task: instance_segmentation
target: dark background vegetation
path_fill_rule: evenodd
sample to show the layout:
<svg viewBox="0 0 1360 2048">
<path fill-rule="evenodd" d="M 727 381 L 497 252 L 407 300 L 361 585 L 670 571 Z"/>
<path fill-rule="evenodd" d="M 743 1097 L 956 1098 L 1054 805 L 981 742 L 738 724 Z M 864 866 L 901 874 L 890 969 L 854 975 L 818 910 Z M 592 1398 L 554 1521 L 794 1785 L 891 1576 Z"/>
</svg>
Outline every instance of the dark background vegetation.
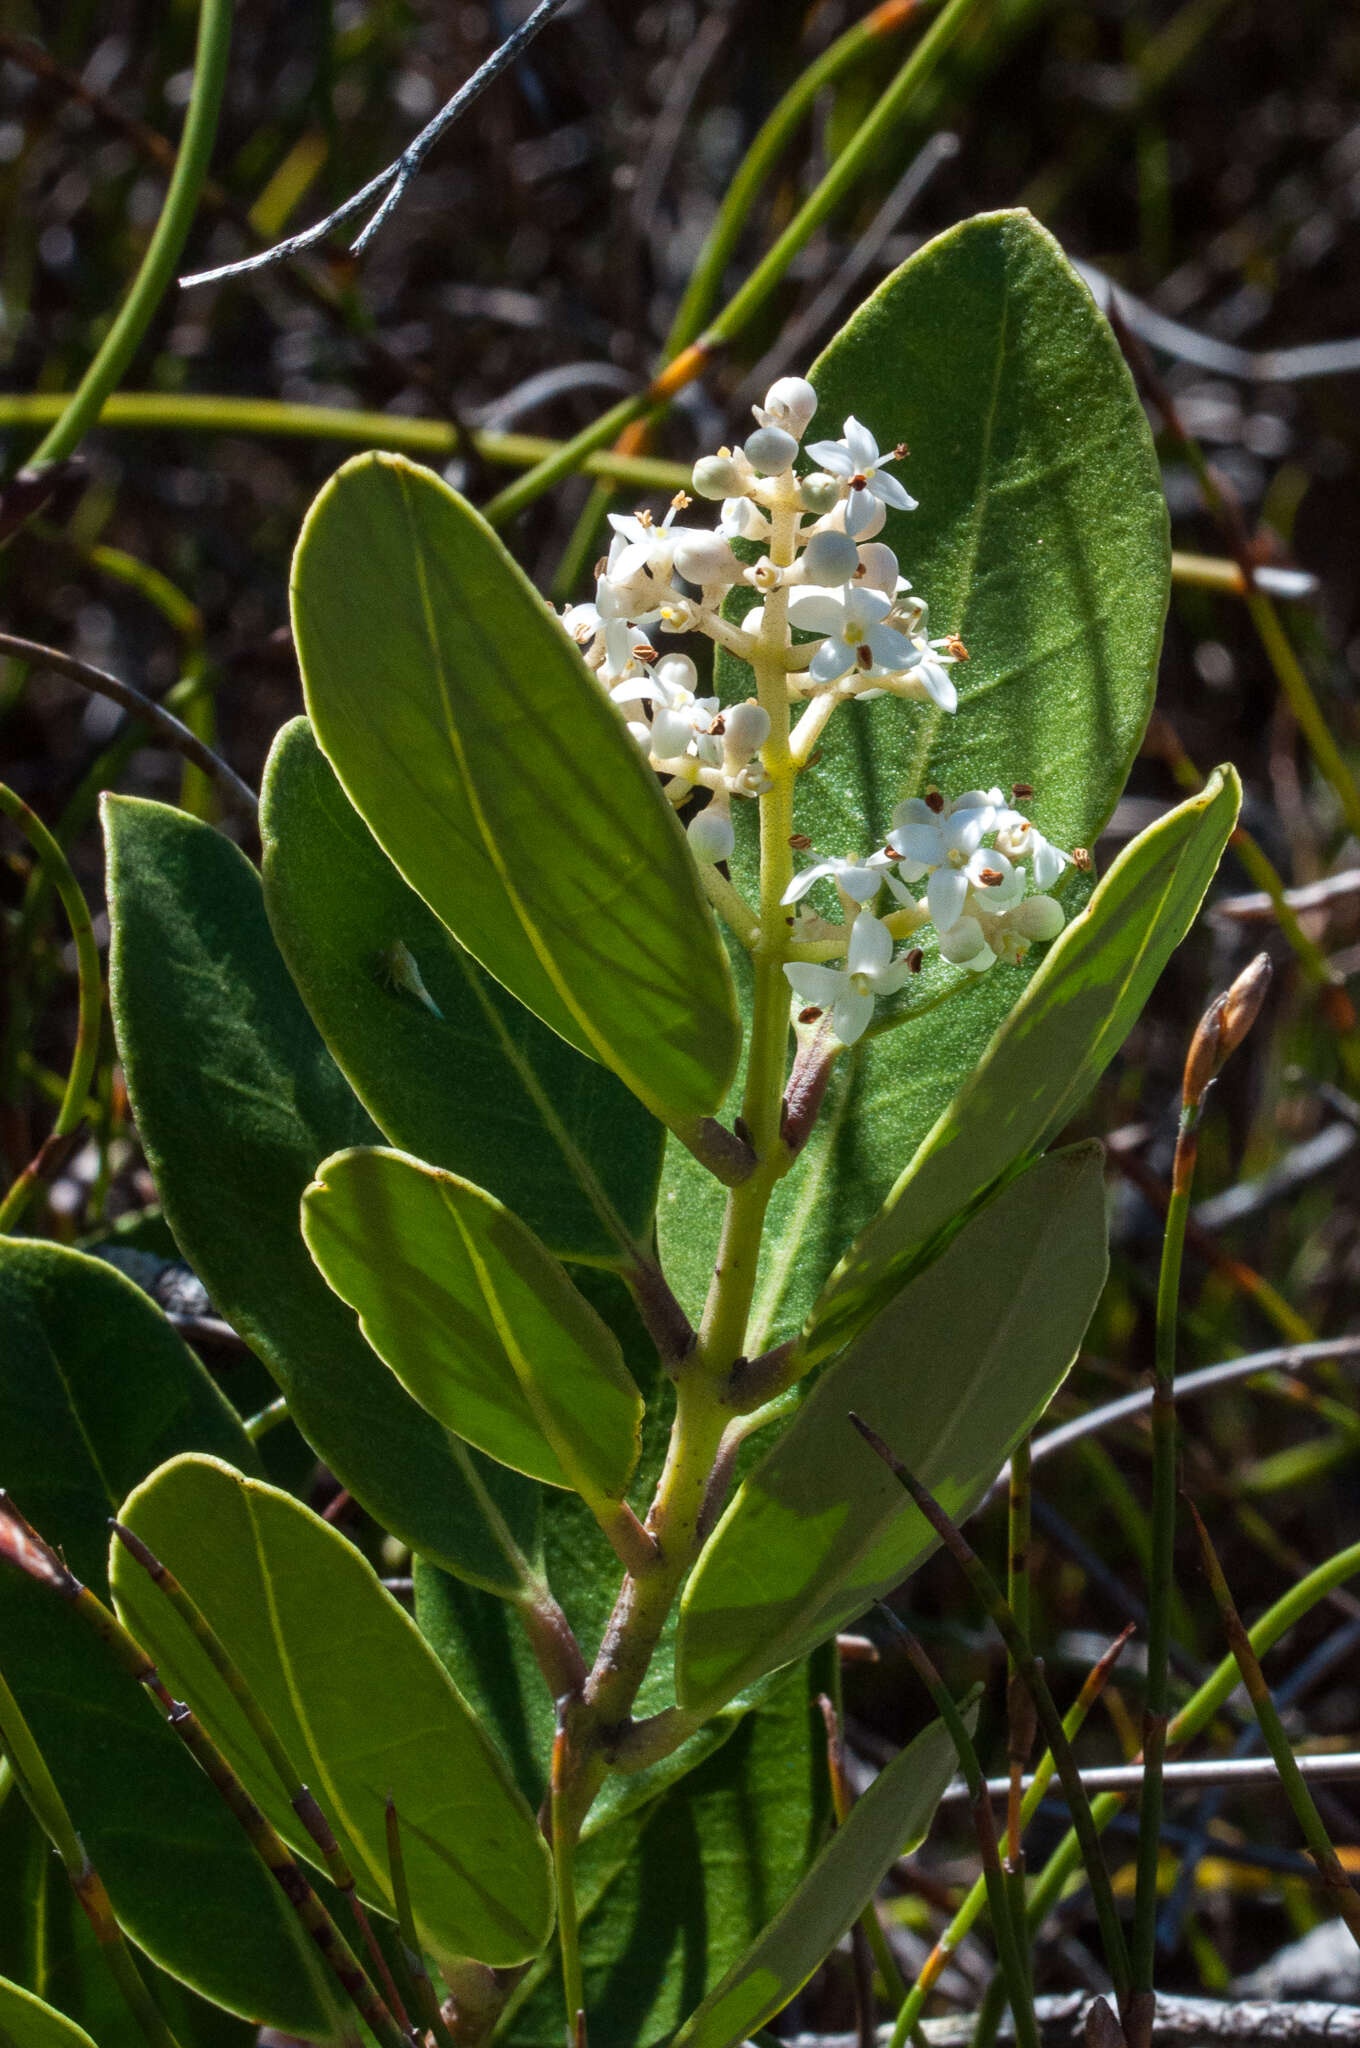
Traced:
<svg viewBox="0 0 1360 2048">
<path fill-rule="evenodd" d="M 864 275 L 864 290 L 932 233 L 981 208 L 1028 203 L 1070 252 L 1194 335 L 1153 360 L 1241 505 L 1263 560 L 1302 565 L 1318 586 L 1287 618 L 1334 733 L 1355 762 L 1360 645 L 1360 367 L 1287 379 L 1262 354 L 1360 337 L 1360 12 L 1339 0 L 991 0 L 852 204 L 813 240 L 766 314 L 671 415 L 656 446 L 681 461 L 740 425 L 753 366 L 802 368 L 849 308 L 837 305 L 785 364 L 779 337 L 835 273 L 920 151 L 941 135 Z M 363 263 L 322 260 L 166 299 L 126 388 L 269 397 L 568 433 L 648 375 L 701 237 L 744 146 L 785 85 L 862 8 L 752 0 L 581 0 L 453 131 Z M 1082 1124 L 1113 1142 L 1113 1282 L 1059 1413 L 1112 1397 L 1149 1367 L 1159 1228 L 1186 1036 L 1209 996 L 1263 944 L 1279 968 L 1264 1022 L 1216 1092 L 1201 1151 L 1200 1199 L 1249 1183 L 1237 1212 L 1211 1209 L 1187 1264 L 1182 1365 L 1192 1367 L 1294 1336 L 1348 1332 L 1357 1306 L 1355 1032 L 1301 977 L 1272 920 L 1249 923 L 1220 906 L 1252 886 L 1230 855 L 1210 906 Z M 250 780 L 300 693 L 285 630 L 288 553 L 310 496 L 346 450 L 324 440 L 98 431 L 84 447 L 84 474 L 0 556 L 4 625 L 97 662 L 156 694 L 196 678 L 199 718 Z M 196 19 L 186 0 L 46 0 L 5 10 L 0 69 L 0 345 L 6 390 L 71 389 L 135 267 L 164 190 L 159 140 L 179 133 Z M 310 221 L 382 166 L 519 16 L 510 5 L 243 0 L 210 192 L 189 242 L 190 268 L 246 252 L 249 208 L 269 234 Z M 1245 822 L 1294 887 L 1360 866 L 1237 598 L 1181 586 L 1173 599 L 1155 731 L 1100 858 L 1177 795 L 1169 757 L 1235 761 L 1247 788 Z M 1360 1531 L 1358 1420 L 1342 1368 L 1230 1391 L 1185 1409 L 1185 1483 L 1209 1516 L 1247 1616 Z M 1144 1432 L 1128 1425 L 1044 1468 L 1036 1556 L 1036 1627 L 1064 1692 L 1140 1596 L 1148 1465 Z M 1236 1794 L 1169 1921 L 1165 1987 L 1220 1990 L 1320 1915 L 1282 1799 Z M 0 773 L 65 838 L 94 903 L 103 887 L 91 802 L 99 781 L 176 801 L 183 764 L 156 747 L 118 748 L 117 714 L 65 680 L 0 664 Z M 6 1182 L 42 1139 L 73 1032 L 71 964 L 56 915 L 19 932 L 26 854 L 10 836 L 0 886 L 9 949 L 0 1088 Z M 148 1199 L 110 1058 L 92 1139 L 69 1160 L 29 1226 L 72 1240 Z M 1359 1601 L 1338 1592 L 1274 1656 L 1279 1679 L 1325 1643 L 1333 1656 L 1297 1705 L 1295 1738 L 1352 1748 L 1360 1735 Z M 907 45 L 897 36 L 821 105 L 751 219 L 732 283 L 764 249 Z M 956 1684 L 999 1668 L 967 1595 L 938 1561 L 911 1587 L 911 1606 Z M 849 1671 L 847 1700 L 868 1756 L 924 1717 L 911 1679 L 888 1663 Z M 509 536 L 528 568 L 551 579 L 586 495 L 575 482 L 539 503 Z M 1343 984 L 1360 972 L 1360 872 L 1306 921 Z M 1185 463 L 1164 449 L 1177 547 L 1225 552 Z M 1177 1630 L 1189 1658 L 1206 1668 L 1222 1653 L 1217 1624 L 1187 1549 Z M 1139 1690 L 1132 1661 L 1084 1750 L 1114 1758 L 1135 1748 Z M 1088 1927 L 1078 1900 L 1041 1966 L 1047 1983 L 1084 1982 Z M 953 1865 L 947 1829 L 902 1916 L 925 1928 Z M 1333 1788 L 1323 1809 L 1354 1866 L 1358 1793 Z M 6 435 L 5 474 L 20 466 L 39 435 Z M 475 499 L 500 485 L 469 463 L 457 478 Z M 804 2017 L 845 2017 L 831 1990 Z M 1182 1798 L 1168 1806 L 1174 1831 L 1198 1811 Z M 977 1525 L 999 1558 L 1001 1517 Z"/>
</svg>

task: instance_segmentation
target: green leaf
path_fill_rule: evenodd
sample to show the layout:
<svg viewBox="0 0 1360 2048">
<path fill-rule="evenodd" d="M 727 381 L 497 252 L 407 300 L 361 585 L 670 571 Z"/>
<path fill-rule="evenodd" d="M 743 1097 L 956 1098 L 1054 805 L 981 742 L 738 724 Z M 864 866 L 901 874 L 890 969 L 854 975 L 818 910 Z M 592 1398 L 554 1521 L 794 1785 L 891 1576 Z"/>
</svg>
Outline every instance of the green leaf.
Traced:
<svg viewBox="0 0 1360 2048">
<path fill-rule="evenodd" d="M 495 1198 L 468 1182 L 397 1152 L 370 1148 L 338 1153 L 323 1163 L 303 1198 L 303 1235 L 329 1286 L 358 1312 L 363 1333 L 415 1400 L 438 1421 L 494 1458 L 550 1485 L 570 1487 L 589 1499 L 621 1499 L 637 1462 L 643 1402 L 614 1337 L 537 1238 Z"/>
<path fill-rule="evenodd" d="M 91 2037 L 82 2029 L 35 1995 L 4 1978 L 0 1978 L 0 2043 L 6 2048 L 95 2048 Z"/>
<path fill-rule="evenodd" d="M 651 1805 L 631 1813 L 583 1842 L 576 1858 L 585 1994 L 592 2048 L 648 2048 L 665 2039 L 738 1957 L 802 1878 L 820 1847 L 828 1817 L 825 1728 L 812 1698 L 833 1681 L 829 1655 L 791 1675 L 762 1710 L 750 1713 L 723 1747 Z M 552 1953 L 539 1960 L 507 2007 L 494 2038 L 512 2048 L 559 2048 L 566 2032 L 559 1964 Z"/>
<path fill-rule="evenodd" d="M 131 1494 L 121 1516 L 178 1578 L 227 1648 L 298 1772 L 327 1813 L 363 1897 L 391 1913 L 384 1808 L 390 1794 L 402 1820 L 406 1861 L 418 1926 L 434 1951 L 505 1966 L 540 1951 L 553 1923 L 548 1851 L 530 1809 L 510 1782 L 493 1747 L 411 1620 L 350 1542 L 289 1496 L 212 1458 L 173 1459 Z M 140 1568 L 115 1541 L 111 1574 L 117 1605 L 177 1696 L 186 1696 L 280 1832 L 310 1860 L 318 1854 L 276 1782 L 252 1728 L 185 1624 Z"/>
<path fill-rule="evenodd" d="M 1169 585 L 1169 538 L 1157 464 L 1143 412 L 1108 325 L 1056 243 L 1027 213 L 985 214 L 948 231 L 914 255 L 854 314 L 811 371 L 820 405 L 810 438 L 836 438 L 852 413 L 888 448 L 904 439 L 911 454 L 893 469 L 920 504 L 912 513 L 889 511 L 884 531 L 917 595 L 929 602 L 931 634 L 959 633 L 971 656 L 952 670 L 961 701 L 954 717 L 889 696 L 837 710 L 826 729 L 819 764 L 798 779 L 796 822 L 822 856 L 869 851 L 884 841 L 896 804 L 934 784 L 949 798 L 971 787 L 1030 782 L 1033 820 L 1058 846 L 1093 848 L 1120 795 L 1150 712 Z M 924 970 L 877 1020 L 900 1020 L 841 1055 L 817 1128 L 773 1200 L 748 1347 L 752 1351 L 797 1331 L 830 1267 L 869 1220 L 1016 1001 L 1039 957 L 977 977 L 941 963 L 930 943 Z M 659 1213 L 664 1265 L 688 1312 L 697 1313 L 712 1265 L 719 1199 L 703 1172 L 674 1141 L 668 1146 Z M 755 872 L 754 806 L 738 806 L 734 877 L 750 892 Z M 749 670 L 722 657 L 724 701 L 749 692 Z M 1070 876 L 1060 896 L 1070 915 L 1081 903 L 1085 884 Z"/>
<path fill-rule="evenodd" d="M 612 1068 L 647 1106 L 665 1115 L 704 1115 L 719 1105 L 735 1065 L 740 1031 L 725 957 L 681 828 L 619 717 L 538 595 L 484 521 L 434 474 L 395 455 L 364 454 L 343 465 L 314 502 L 296 547 L 292 587 L 294 630 L 313 730 L 352 802 L 401 873 L 478 961 L 568 1042 Z"/>
<path fill-rule="evenodd" d="M 814 1386 L 798 1415 L 742 1485 L 701 1555 L 685 1593 L 677 1649 L 677 1695 L 683 1705 L 707 1712 L 756 1678 L 822 1641 L 903 1579 L 935 1545 L 926 1522 L 847 1420 L 852 1411 L 862 1415 L 909 1464 L 957 1521 L 973 1511 L 1015 1443 L 1041 1414 L 1069 1368 L 1105 1281 L 1106 1242 L 1100 1146 L 1088 1143 L 1044 1159 L 1010 1185 L 957 1235 L 941 1256 L 888 1304 Z"/>
<path fill-rule="evenodd" d="M 882 1210 L 846 1255 L 813 1309 L 807 1341 L 810 1361 L 838 1348 L 898 1287 L 954 1220 L 1018 1161 L 1041 1148 L 1068 1123 L 1130 1031 L 1172 952 L 1191 926 L 1237 819 L 1241 789 L 1234 769 L 1216 769 L 1201 793 L 1156 822 L 1128 845 L 1097 888 L 1086 910 L 1051 946 L 1019 1002 L 897 1183 Z"/>
<path fill-rule="evenodd" d="M 111 928 L 110 989 L 116 1032 L 138 1128 L 175 1239 L 222 1312 L 270 1368 L 303 1435 L 348 1488 L 388 1529 L 450 1569 L 509 1596 L 523 1589 L 536 1543 L 537 1491 L 455 1441 L 416 1405 L 364 1343 L 350 1314 L 322 1280 L 301 1241 L 298 1203 L 321 1158 L 377 1136 L 306 1014 L 270 933 L 257 875 L 237 849 L 207 825 L 161 805 L 115 797 L 105 799 Z"/>
<path fill-rule="evenodd" d="M 780 1913 L 674 2037 L 673 2048 L 734 2048 L 781 2011 L 848 1931 L 870 1901 L 893 1863 L 920 1843 L 957 1765 L 955 1748 L 941 1721 L 934 1721 L 877 1777 L 856 1804 Z"/>
<path fill-rule="evenodd" d="M 126 1674 L 103 1656 L 79 1617 L 45 1589 L 9 1570 L 0 1572 L 0 1663 L 127 1931 L 160 1965 L 229 2009 L 289 2030 L 310 2031 L 329 2025 L 330 2001 L 315 1988 L 320 1972 L 295 1916 L 217 1795 Z M 8 1238 L 0 1242 L 0 1483 L 88 1586 L 105 1595 L 108 1517 L 149 1470 L 186 1448 L 215 1452 L 253 1469 L 256 1453 L 201 1364 L 146 1296 L 107 1264 L 55 1245 Z"/>
<path fill-rule="evenodd" d="M 390 1142 L 489 1189 L 561 1256 L 611 1259 L 626 1238 L 645 1239 L 650 1230 L 664 1131 L 614 1075 L 576 1052 L 481 969 L 392 866 L 342 791 L 305 718 L 281 729 L 266 767 L 261 802 L 264 894 L 273 932 L 310 1014 L 340 1067 Z"/>
</svg>

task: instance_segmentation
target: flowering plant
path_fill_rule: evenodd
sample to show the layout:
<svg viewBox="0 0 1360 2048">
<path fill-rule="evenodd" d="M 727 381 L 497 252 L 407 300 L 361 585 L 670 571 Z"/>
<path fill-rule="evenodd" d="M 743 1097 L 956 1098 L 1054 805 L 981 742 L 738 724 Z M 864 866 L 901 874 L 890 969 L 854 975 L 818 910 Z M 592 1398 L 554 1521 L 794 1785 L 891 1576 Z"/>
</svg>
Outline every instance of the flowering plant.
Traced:
<svg viewBox="0 0 1360 2048">
<path fill-rule="evenodd" d="M 1199 904 L 1237 813 L 1231 770 L 1131 843 L 1098 881 L 1091 859 L 1147 720 L 1167 585 L 1166 524 L 1144 419 L 1105 325 L 1053 242 L 1023 214 L 970 221 L 920 252 L 859 311 L 808 376 L 779 377 L 740 443 L 702 455 L 671 505 L 617 514 L 590 600 L 552 612 L 478 513 L 437 476 L 396 455 L 358 456 L 325 485 L 298 540 L 291 601 L 308 714 L 279 733 L 262 793 L 262 873 L 211 827 L 158 804 L 107 802 L 114 1015 L 132 1103 L 170 1225 L 217 1307 L 270 1369 L 279 1399 L 244 1428 L 148 1302 L 80 1254 L 16 1241 L 0 1263 L 1 1306 L 36 1361 L 61 1355 L 67 1401 L 93 1364 L 62 1322 L 57 1283 L 133 1333 L 160 1419 L 102 1456 L 93 1520 L 25 1492 L 22 1450 L 5 1476 L 44 1533 L 6 1509 L 2 1545 L 29 1578 L 4 1582 L 4 1746 L 57 1836 L 68 1803 L 121 1921 L 155 1962 L 232 2010 L 296 2033 L 346 2035 L 343 1995 L 387 2048 L 420 2030 L 445 2039 L 732 2048 L 787 2003 L 929 1817 L 954 1765 L 952 1704 L 856 1806 L 829 1845 L 808 1712 L 835 1636 L 927 1556 L 935 1530 L 850 1420 L 858 1416 L 955 1520 L 974 1509 L 1065 1377 L 1105 1279 L 1100 1148 L 1049 1150 L 1120 1043 Z M 284 1416 L 381 1530 L 390 1577 L 413 1581 L 414 1621 L 352 1545 L 295 1499 L 267 1432 Z M 41 1751 L 60 1736 L 50 1670 L 89 1626 L 104 1646 L 83 1709 L 103 1716 L 100 1754 L 45 1780 Z M 134 1781 L 181 1818 L 153 1869 L 138 1859 L 119 1800 Z M 147 1685 L 217 1792 L 151 1743 L 128 1673 Z M 696 1946 L 687 1905 L 716 1899 L 723 1865 L 763 1878 Z M 211 1938 L 175 1908 L 181 1850 L 212 1877 Z"/>
</svg>

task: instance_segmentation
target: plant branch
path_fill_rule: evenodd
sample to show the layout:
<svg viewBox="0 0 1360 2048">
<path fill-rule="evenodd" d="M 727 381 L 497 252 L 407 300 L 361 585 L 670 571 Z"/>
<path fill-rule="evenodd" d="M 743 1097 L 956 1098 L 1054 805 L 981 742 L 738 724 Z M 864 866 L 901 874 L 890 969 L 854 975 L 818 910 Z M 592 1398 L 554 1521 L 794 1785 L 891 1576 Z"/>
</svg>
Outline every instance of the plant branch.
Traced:
<svg viewBox="0 0 1360 2048">
<path fill-rule="evenodd" d="M 184 290 L 244 275 L 281 263 L 327 239 L 331 233 L 371 206 L 377 209 L 351 245 L 351 254 L 360 255 L 395 211 L 424 160 L 449 127 L 520 54 L 563 6 L 566 0 L 541 0 L 532 13 L 491 55 L 436 114 L 394 161 L 319 223 L 259 253 L 216 268 L 183 277 L 180 282 Z"/>
</svg>

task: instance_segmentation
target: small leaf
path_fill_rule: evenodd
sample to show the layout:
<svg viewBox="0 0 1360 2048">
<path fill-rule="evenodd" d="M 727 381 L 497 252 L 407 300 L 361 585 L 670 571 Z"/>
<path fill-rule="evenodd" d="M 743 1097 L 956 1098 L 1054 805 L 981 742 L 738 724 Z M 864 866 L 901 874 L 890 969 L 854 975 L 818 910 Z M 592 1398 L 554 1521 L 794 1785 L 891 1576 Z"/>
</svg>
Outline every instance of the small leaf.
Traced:
<svg viewBox="0 0 1360 2048">
<path fill-rule="evenodd" d="M 720 1104 L 737 1059 L 738 1025 L 727 962 L 682 832 L 651 771 L 564 632 L 493 533 L 436 475 L 398 456 L 364 454 L 343 465 L 314 502 L 296 548 L 292 588 L 294 627 L 311 723 L 347 794 L 397 868 L 474 957 L 568 1042 L 612 1068 L 647 1106 L 662 1114 L 707 1114 Z"/>
<path fill-rule="evenodd" d="M 364 1335 L 415 1400 L 440 1423 L 494 1458 L 550 1485 L 621 1500 L 637 1461 L 643 1402 L 614 1338 L 545 1248 L 512 1213 L 479 1187 L 401 1153 L 372 1148 L 338 1153 L 323 1163 L 303 1199 L 303 1232 L 312 1256 L 331 1287 L 358 1312 Z"/>
<path fill-rule="evenodd" d="M 213 829 L 162 805 L 118 797 L 105 799 L 111 929 L 110 988 L 116 1033 L 138 1129 L 174 1236 L 221 1312 L 262 1357 L 288 1400 L 291 1415 L 318 1454 L 386 1528 L 454 1572 L 512 1597 L 524 1588 L 537 1540 L 536 1491 L 452 1440 L 409 1397 L 362 1340 L 350 1315 L 323 1282 L 300 1239 L 299 1202 L 319 1160 L 345 1145 L 366 1143 L 377 1136 L 306 1014 L 269 930 L 258 877 L 240 852 Z"/>
<path fill-rule="evenodd" d="M 871 1783 L 779 1914 L 675 2036 L 672 2048 L 735 2048 L 782 2010 L 839 1942 L 870 1901 L 893 1863 L 922 1840 L 956 1766 L 956 1751 L 942 1723 L 935 1720 Z"/>
<path fill-rule="evenodd" d="M 279 1890 L 197 1766 L 149 1710 L 138 1686 L 99 1652 L 83 1622 L 50 1592 L 9 1570 L 0 1570 L 0 1662 L 126 1930 L 155 1961 L 212 1999 L 259 2022 L 305 2032 L 328 2025 L 329 1999 L 310 1944 Z M 106 1263 L 49 1243 L 0 1239 L 0 1486 L 64 1553 L 73 1572 L 104 1596 L 108 1519 L 147 1472 L 178 1452 L 201 1448 L 253 1469 L 256 1455 L 238 1420 L 198 1360 L 144 1293 Z"/>
<path fill-rule="evenodd" d="M 96 2048 L 89 2035 L 62 2014 L 29 1991 L 5 1978 L 0 1978 L 0 2042 L 7 2048 Z"/>
<path fill-rule="evenodd" d="M 1102 1288 L 1107 1270 L 1101 1148 L 1089 1143 L 1042 1160 L 1007 1188 L 961 1231 L 938 1259 L 896 1296 L 819 1379 L 795 1419 L 741 1486 L 705 1549 L 685 1592 L 677 1650 L 677 1695 L 683 1705 L 708 1712 L 758 1677 L 819 1643 L 902 1580 L 935 1546 L 927 1524 L 848 1422 L 856 1411 L 895 1446 L 956 1521 L 973 1511 L 1015 1443 L 1041 1414 L 1068 1371 Z"/>
<path fill-rule="evenodd" d="M 534 1819 L 469 1710 L 410 1619 L 351 1543 L 290 1497 L 209 1457 L 173 1459 L 131 1494 L 121 1516 L 181 1582 L 221 1639 L 307 1786 L 326 1812 L 366 1901 L 391 1913 L 384 1810 L 390 1794 L 400 1814 L 414 1907 L 423 1936 L 435 1952 L 509 1966 L 538 1953 L 552 1926 L 552 1898 L 548 1852 Z M 178 1614 L 115 1540 L 110 1575 L 119 1609 L 177 1696 L 187 1697 L 269 1817 L 299 1853 L 314 1861 L 318 1852 L 282 1793 L 248 1721 Z"/>
<path fill-rule="evenodd" d="M 266 767 L 261 802 L 264 895 L 273 931 L 308 1010 L 336 1060 L 389 1141 L 490 1190 L 561 1256 L 617 1259 L 621 1235 L 644 1240 L 649 1232 L 664 1131 L 613 1074 L 576 1052 L 480 968 L 393 867 L 347 799 L 304 718 L 281 729 Z"/>
<path fill-rule="evenodd" d="M 1214 772 L 1203 791 L 1148 828 L 1127 846 L 1098 886 L 1087 908 L 1052 945 L 1021 998 L 890 1194 L 882 1210 L 846 1255 L 813 1309 L 806 1344 L 810 1362 L 838 1348 L 901 1283 L 940 1233 L 1019 1160 L 1039 1149 L 1069 1121 L 1131 1030 L 1170 955 L 1193 922 L 1237 818 L 1241 785 L 1229 766 Z"/>
</svg>

